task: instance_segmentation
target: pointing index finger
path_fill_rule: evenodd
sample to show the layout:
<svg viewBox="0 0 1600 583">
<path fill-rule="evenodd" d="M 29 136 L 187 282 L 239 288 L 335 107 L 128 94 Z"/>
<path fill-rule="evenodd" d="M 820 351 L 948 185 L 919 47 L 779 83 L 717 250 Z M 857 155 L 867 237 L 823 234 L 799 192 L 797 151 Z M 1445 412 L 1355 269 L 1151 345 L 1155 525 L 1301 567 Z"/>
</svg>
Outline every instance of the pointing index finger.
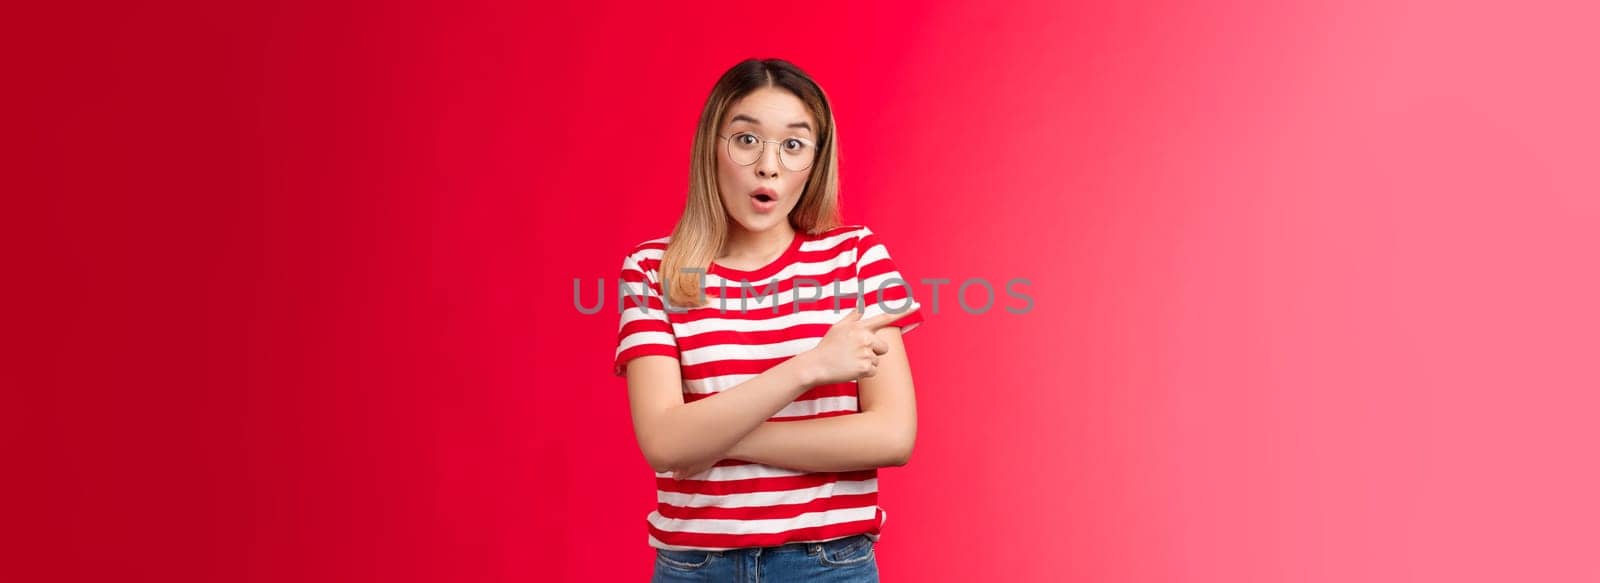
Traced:
<svg viewBox="0 0 1600 583">
<path fill-rule="evenodd" d="M 861 322 L 871 331 L 876 331 L 899 319 L 903 314 L 885 313 L 863 321 Z"/>
</svg>

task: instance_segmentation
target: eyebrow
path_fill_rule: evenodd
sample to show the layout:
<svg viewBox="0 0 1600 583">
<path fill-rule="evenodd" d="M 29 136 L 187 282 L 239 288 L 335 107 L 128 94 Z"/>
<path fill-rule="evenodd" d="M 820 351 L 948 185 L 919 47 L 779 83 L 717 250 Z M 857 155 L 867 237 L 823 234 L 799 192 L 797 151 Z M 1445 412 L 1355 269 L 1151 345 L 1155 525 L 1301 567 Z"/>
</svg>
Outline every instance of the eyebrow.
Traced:
<svg viewBox="0 0 1600 583">
<path fill-rule="evenodd" d="M 729 123 L 741 121 L 744 121 L 760 125 L 760 121 L 754 118 L 744 114 L 735 114 Z M 814 133 L 809 123 L 804 121 L 787 124 L 789 128 L 795 128 L 804 129 L 809 132 Z"/>
</svg>

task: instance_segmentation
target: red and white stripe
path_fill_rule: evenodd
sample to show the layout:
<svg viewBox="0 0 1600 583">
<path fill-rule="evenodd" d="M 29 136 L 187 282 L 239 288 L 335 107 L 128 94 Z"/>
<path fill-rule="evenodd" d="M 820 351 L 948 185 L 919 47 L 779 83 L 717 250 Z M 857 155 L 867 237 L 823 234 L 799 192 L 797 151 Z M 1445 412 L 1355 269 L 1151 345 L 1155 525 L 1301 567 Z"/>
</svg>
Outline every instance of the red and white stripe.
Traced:
<svg viewBox="0 0 1600 583">
<path fill-rule="evenodd" d="M 641 301 L 624 296 L 614 367 L 614 374 L 623 375 L 628 361 L 644 355 L 664 355 L 679 359 L 685 402 L 706 398 L 744 382 L 788 358 L 816 346 L 829 327 L 862 302 L 864 319 L 889 311 L 903 314 L 896 323 L 905 333 L 920 325 L 924 317 L 907 284 L 878 289 L 901 275 L 878 237 L 864 226 L 845 226 L 817 235 L 800 234 L 779 259 L 757 270 L 741 271 L 712 264 L 705 277 L 707 305 L 672 314 L 664 310 L 659 266 L 669 238 L 641 242 L 625 259 L 620 282 Z M 669 473 L 656 474 L 658 508 L 646 517 L 650 545 L 657 548 L 714 550 L 820 541 L 861 534 L 876 539 L 887 514 L 877 505 L 877 471 L 806 472 L 735 460 L 721 460 L 715 467 L 689 479 L 677 480 Z M 813 387 L 769 419 L 773 421 L 797 421 L 859 412 L 856 382 Z M 742 279 L 752 288 L 741 313 L 739 299 L 745 297 Z M 776 281 L 776 297 L 758 298 Z"/>
</svg>

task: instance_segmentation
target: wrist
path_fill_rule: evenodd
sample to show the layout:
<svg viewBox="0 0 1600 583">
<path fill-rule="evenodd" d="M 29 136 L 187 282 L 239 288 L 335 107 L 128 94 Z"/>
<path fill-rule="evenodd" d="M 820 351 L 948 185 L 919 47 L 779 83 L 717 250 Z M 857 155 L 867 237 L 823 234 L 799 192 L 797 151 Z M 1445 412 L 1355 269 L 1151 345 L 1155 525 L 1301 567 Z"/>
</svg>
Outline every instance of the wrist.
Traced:
<svg viewBox="0 0 1600 583">
<path fill-rule="evenodd" d="M 811 388 L 819 383 L 819 377 L 815 363 L 815 358 L 813 350 L 806 350 L 794 356 L 786 364 L 790 365 L 792 378 L 802 392 Z"/>
</svg>

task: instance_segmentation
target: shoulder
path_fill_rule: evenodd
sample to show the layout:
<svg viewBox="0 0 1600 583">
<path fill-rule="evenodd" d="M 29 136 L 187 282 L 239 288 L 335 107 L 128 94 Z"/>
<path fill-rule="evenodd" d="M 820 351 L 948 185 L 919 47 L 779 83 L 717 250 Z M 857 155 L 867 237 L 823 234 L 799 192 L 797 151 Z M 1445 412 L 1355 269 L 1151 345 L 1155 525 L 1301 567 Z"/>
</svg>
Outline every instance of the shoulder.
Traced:
<svg viewBox="0 0 1600 583">
<path fill-rule="evenodd" d="M 831 247 L 843 245 L 854 250 L 858 258 L 870 252 L 875 253 L 887 253 L 879 236 L 868 226 L 859 224 L 835 226 L 814 237 L 819 247 Z"/>
<path fill-rule="evenodd" d="M 865 250 L 882 245 L 879 235 L 866 225 L 857 224 L 853 225 L 843 225 L 828 230 L 816 237 L 836 242 L 849 241 L 859 250 Z"/>
<path fill-rule="evenodd" d="M 636 268 L 642 271 L 653 271 L 661 260 L 671 239 L 670 235 L 640 242 L 631 247 L 624 259 L 624 268 Z"/>
<path fill-rule="evenodd" d="M 858 243 L 867 237 L 872 235 L 872 231 L 867 226 L 858 224 L 856 225 L 843 225 L 831 228 L 814 236 L 815 240 L 826 241 L 831 243 L 838 242 L 849 241 L 853 243 Z"/>
</svg>

